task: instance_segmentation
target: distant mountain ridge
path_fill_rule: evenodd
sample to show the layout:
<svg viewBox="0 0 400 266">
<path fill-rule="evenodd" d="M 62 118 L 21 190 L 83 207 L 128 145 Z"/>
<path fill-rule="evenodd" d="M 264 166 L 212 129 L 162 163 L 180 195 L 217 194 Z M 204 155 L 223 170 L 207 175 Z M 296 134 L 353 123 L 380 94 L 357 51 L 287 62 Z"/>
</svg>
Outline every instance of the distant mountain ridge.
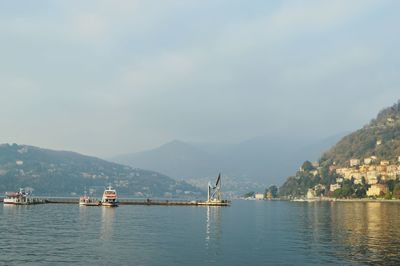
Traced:
<svg viewBox="0 0 400 266">
<path fill-rule="evenodd" d="M 287 176 L 297 169 L 305 156 L 317 158 L 343 135 L 343 134 L 320 140 L 291 139 L 267 137 L 260 137 L 236 144 L 204 144 L 188 143 L 176 140 L 151 150 L 123 155 L 112 158 L 109 160 L 129 165 L 135 165 L 141 168 L 153 169 L 166 174 L 174 178 L 183 180 L 210 177 L 214 177 L 217 173 L 222 172 L 226 175 L 237 178 L 255 180 L 259 182 L 268 184 L 279 183 Z"/>
<path fill-rule="evenodd" d="M 34 189 L 35 194 L 46 195 L 67 195 L 83 193 L 84 188 L 95 190 L 99 195 L 103 188 L 110 183 L 117 189 L 119 194 L 132 197 L 174 197 L 193 196 L 202 194 L 201 190 L 190 185 L 182 181 L 176 181 L 165 175 L 156 172 L 135 168 L 72 152 L 48 150 L 26 145 L 8 144 L 2 144 L 0 147 L 0 191 L 12 191 L 22 187 L 29 187 Z"/>
<path fill-rule="evenodd" d="M 178 140 L 174 140 L 159 147 L 158 148 L 146 151 L 113 157 L 111 160 L 116 162 L 128 165 L 136 165 L 142 168 L 155 170 L 166 174 L 177 179 L 184 179 L 194 177 L 196 173 L 200 173 L 207 176 L 207 175 L 214 176 L 219 170 L 210 159 L 213 155 L 194 146 Z"/>
</svg>

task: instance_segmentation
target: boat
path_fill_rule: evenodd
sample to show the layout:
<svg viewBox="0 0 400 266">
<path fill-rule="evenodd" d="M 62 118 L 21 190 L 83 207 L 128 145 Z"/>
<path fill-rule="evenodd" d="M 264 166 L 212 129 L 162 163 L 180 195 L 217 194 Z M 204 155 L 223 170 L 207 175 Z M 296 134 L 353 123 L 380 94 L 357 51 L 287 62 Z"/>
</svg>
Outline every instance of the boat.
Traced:
<svg viewBox="0 0 400 266">
<path fill-rule="evenodd" d="M 79 205 L 82 206 L 99 206 L 101 205 L 101 201 L 98 199 L 88 196 L 85 190 L 85 192 L 84 196 L 81 196 L 79 200 Z"/>
<path fill-rule="evenodd" d="M 21 189 L 17 192 L 7 192 L 5 193 L 5 197 L 3 201 L 4 204 L 23 205 L 35 204 L 44 203 L 44 200 L 36 198 L 31 197 L 24 189 L 20 188 Z"/>
<path fill-rule="evenodd" d="M 217 180 L 215 186 L 212 186 L 210 182 L 208 184 L 208 192 L 207 201 L 204 201 L 198 202 L 198 205 L 213 206 L 228 206 L 230 205 L 230 201 L 222 199 L 221 182 L 221 174 L 219 174 L 217 178 Z"/>
<path fill-rule="evenodd" d="M 117 207 L 119 203 L 118 201 L 117 194 L 116 190 L 111 187 L 111 185 L 109 185 L 105 190 L 102 197 L 101 204 L 102 206 L 111 207 Z"/>
</svg>

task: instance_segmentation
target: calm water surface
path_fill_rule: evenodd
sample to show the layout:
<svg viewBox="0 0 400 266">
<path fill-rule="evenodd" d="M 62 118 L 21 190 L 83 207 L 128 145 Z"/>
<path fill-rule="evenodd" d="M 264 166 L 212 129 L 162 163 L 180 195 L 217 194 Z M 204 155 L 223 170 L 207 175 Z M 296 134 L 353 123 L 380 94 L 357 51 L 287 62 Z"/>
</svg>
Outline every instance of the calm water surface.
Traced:
<svg viewBox="0 0 400 266">
<path fill-rule="evenodd" d="M 133 206 L 122 206 L 118 208 L 90 207 L 80 207 L 76 205 L 61 205 L 53 204 L 29 206 L 0 206 L 0 265 L 207 265 L 376 265 L 400 265 L 400 203 L 358 202 L 321 202 L 307 203 L 256 201 L 234 201 L 231 207 Z"/>
</svg>

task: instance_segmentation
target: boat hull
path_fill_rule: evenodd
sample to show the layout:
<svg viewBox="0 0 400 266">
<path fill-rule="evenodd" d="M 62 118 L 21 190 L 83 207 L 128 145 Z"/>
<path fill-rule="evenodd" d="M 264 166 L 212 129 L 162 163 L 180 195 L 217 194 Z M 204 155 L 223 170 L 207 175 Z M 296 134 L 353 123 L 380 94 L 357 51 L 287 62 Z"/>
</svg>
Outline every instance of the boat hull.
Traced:
<svg viewBox="0 0 400 266">
<path fill-rule="evenodd" d="M 101 206 L 101 203 L 99 202 L 85 203 L 81 203 L 80 201 L 79 205 L 82 206 Z"/>
<path fill-rule="evenodd" d="M 112 203 L 108 202 L 103 202 L 102 201 L 101 206 L 108 207 L 118 207 L 118 203 L 116 202 Z"/>
</svg>

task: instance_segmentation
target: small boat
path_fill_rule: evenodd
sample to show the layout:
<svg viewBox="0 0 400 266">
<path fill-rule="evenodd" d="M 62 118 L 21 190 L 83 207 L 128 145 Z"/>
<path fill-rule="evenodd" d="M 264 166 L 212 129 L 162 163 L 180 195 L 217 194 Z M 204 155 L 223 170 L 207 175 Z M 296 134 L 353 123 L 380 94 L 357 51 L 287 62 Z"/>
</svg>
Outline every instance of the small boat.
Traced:
<svg viewBox="0 0 400 266">
<path fill-rule="evenodd" d="M 116 190 L 111 187 L 111 185 L 109 185 L 105 190 L 102 197 L 101 204 L 102 206 L 111 207 L 117 207 L 119 202 L 118 202 Z"/>
<path fill-rule="evenodd" d="M 19 192 L 10 192 L 12 193 L 7 192 L 5 193 L 5 197 L 3 201 L 4 204 L 23 205 L 35 204 L 44 203 L 44 200 L 36 198 L 32 198 L 24 189 L 20 188 Z"/>
<path fill-rule="evenodd" d="M 101 201 L 98 199 L 91 197 L 87 196 L 86 191 L 85 192 L 84 196 L 81 196 L 79 200 L 79 205 L 82 206 L 99 206 L 101 205 Z"/>
</svg>

